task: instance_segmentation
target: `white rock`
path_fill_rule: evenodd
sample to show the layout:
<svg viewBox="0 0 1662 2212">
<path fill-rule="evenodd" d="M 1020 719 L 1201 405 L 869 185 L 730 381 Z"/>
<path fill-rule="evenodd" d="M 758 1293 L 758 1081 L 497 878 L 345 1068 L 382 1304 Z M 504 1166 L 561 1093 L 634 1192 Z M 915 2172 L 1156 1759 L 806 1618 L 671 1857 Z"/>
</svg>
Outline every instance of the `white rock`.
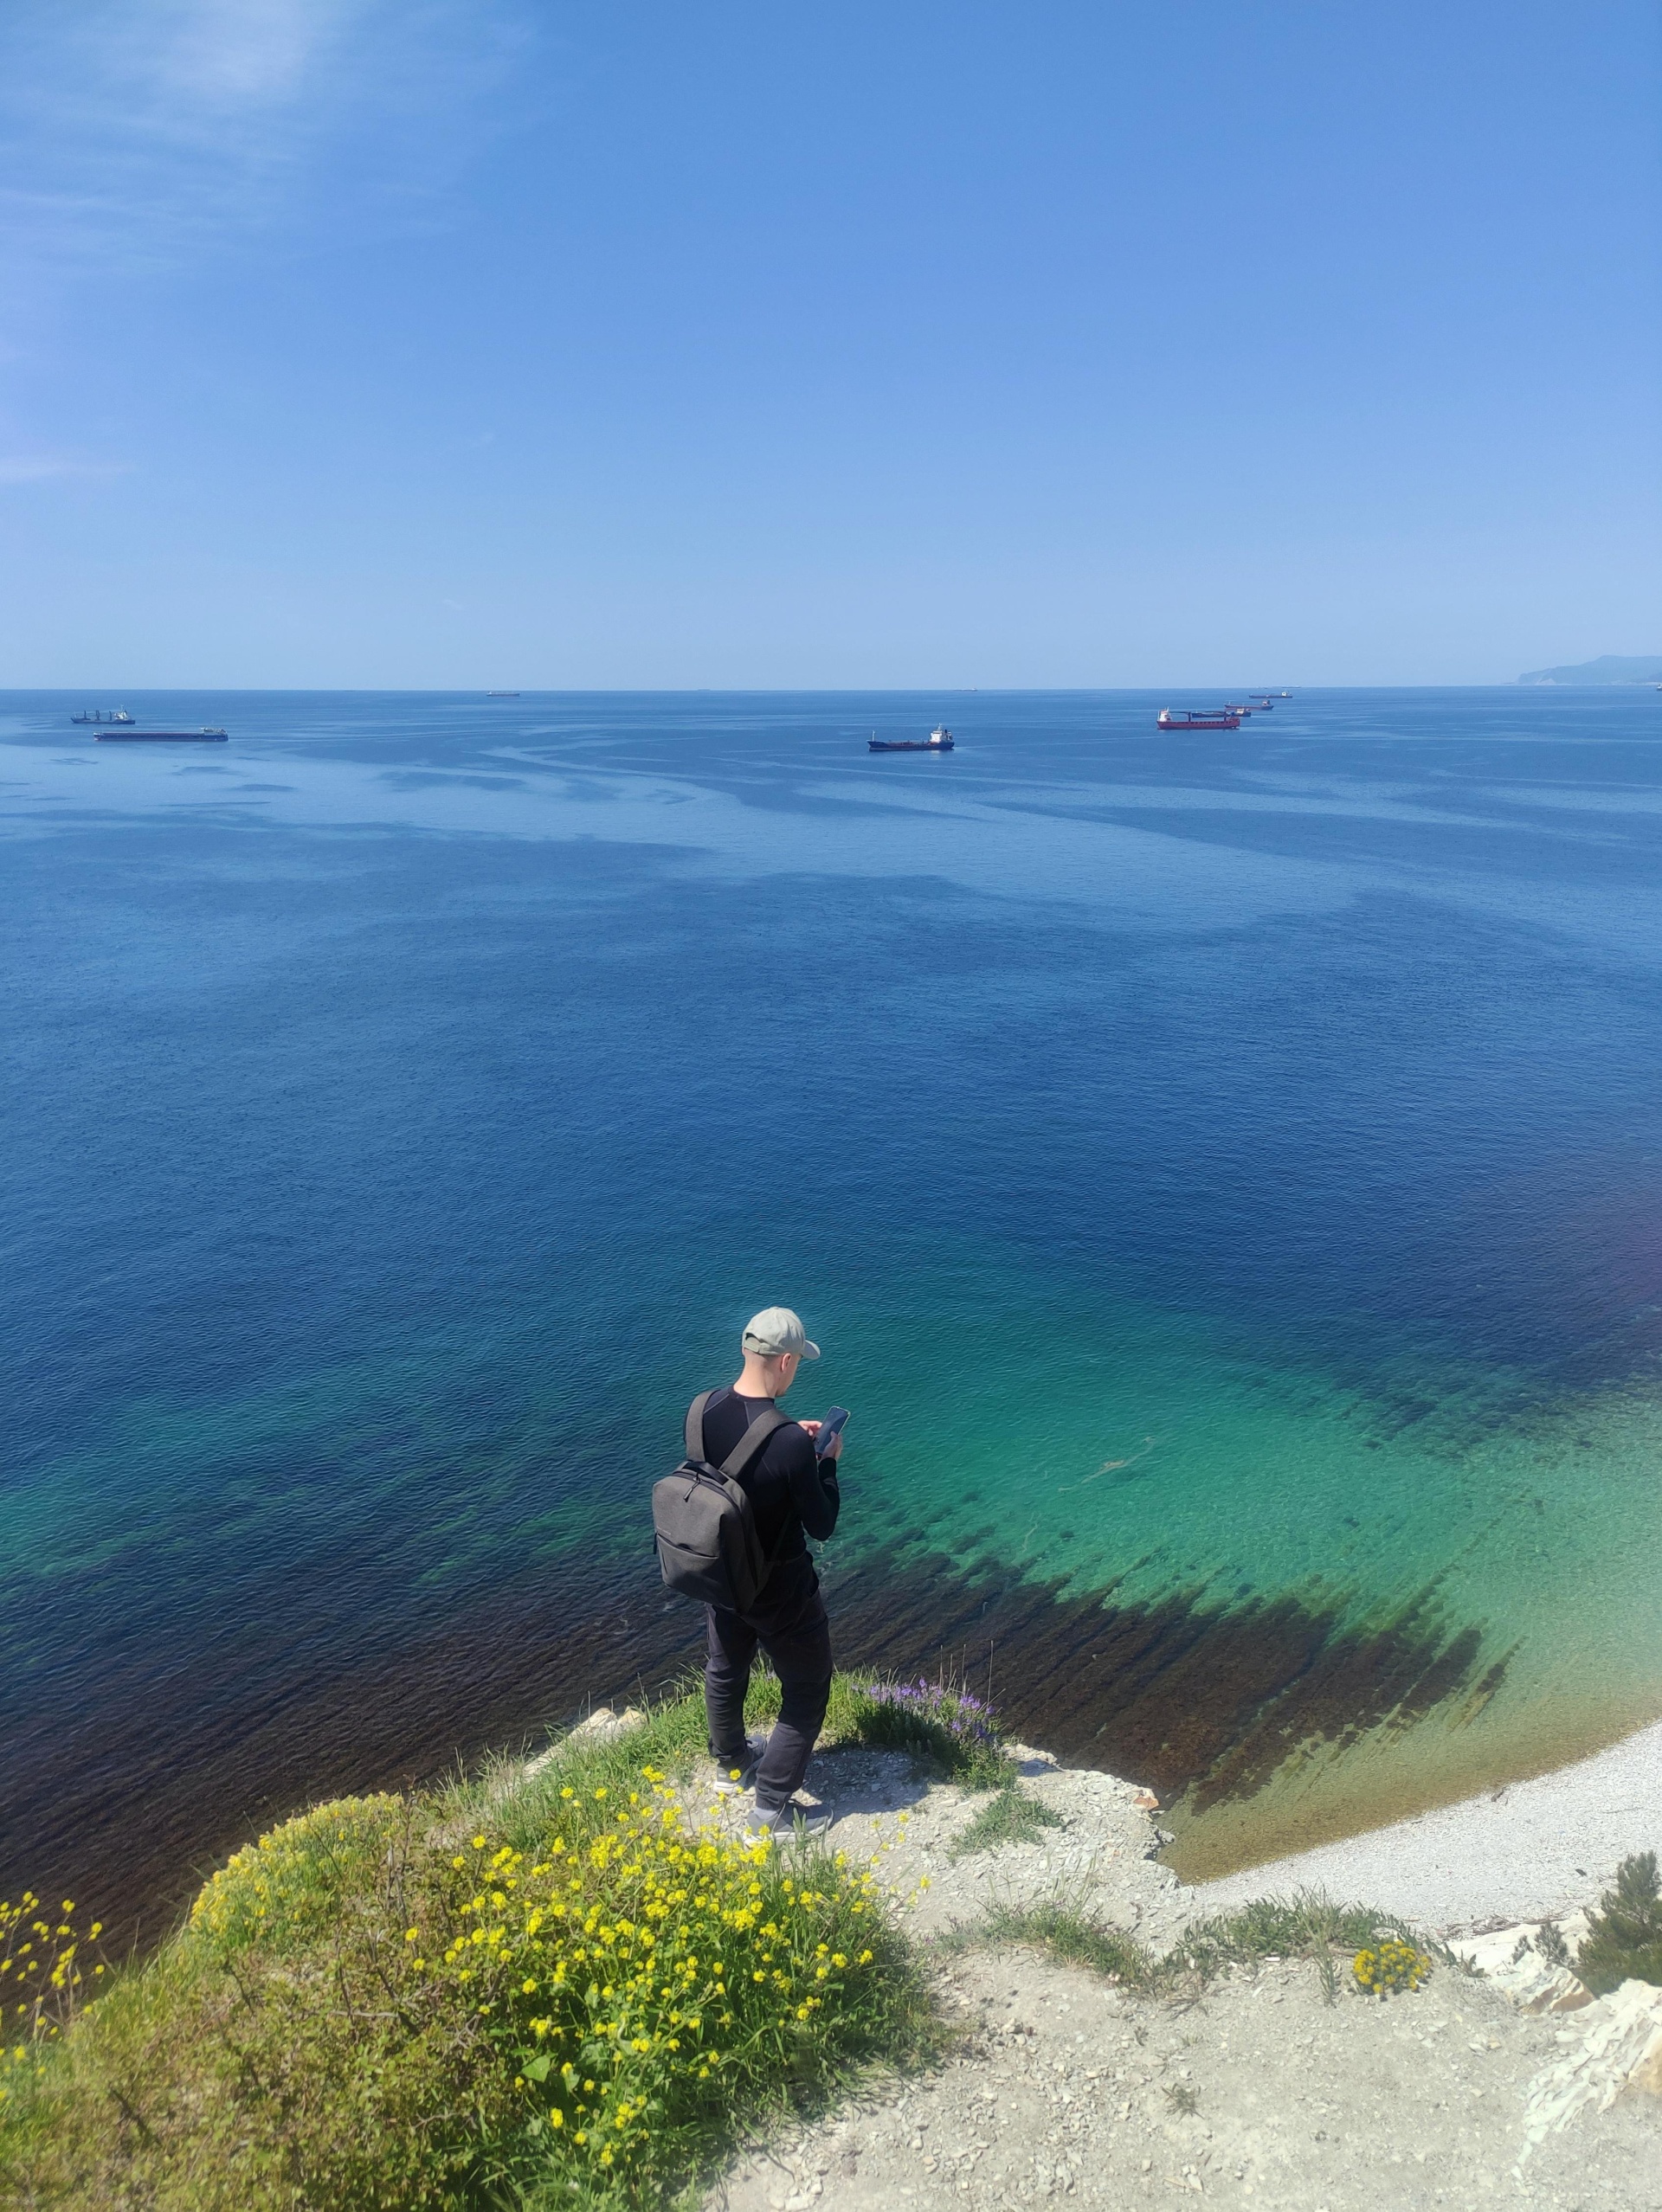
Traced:
<svg viewBox="0 0 1662 2212">
<path fill-rule="evenodd" d="M 1493 1982 L 1520 2009 L 1532 2013 L 1568 2014 L 1593 2005 L 1592 1994 L 1567 1966 L 1555 1965 L 1535 1946 L 1542 1924 L 1520 1923 L 1478 1935 L 1450 1939 L 1450 1950 Z M 1572 1951 L 1585 1931 L 1585 1914 L 1576 1914 L 1559 1929 Z"/>
<path fill-rule="evenodd" d="M 1572 2046 L 1562 2059 L 1534 2078 L 1525 2093 L 1526 2143 L 1523 2158 L 1550 2132 L 1563 2129 L 1588 2109 L 1604 2111 L 1627 2088 L 1662 2093 L 1662 1988 L 1630 1979 L 1612 1994 L 1594 2002 L 1577 2016 Z"/>
<path fill-rule="evenodd" d="M 646 1715 L 639 1709 L 631 1707 L 618 1714 L 607 1705 L 596 1708 L 570 1731 L 571 1738 L 609 1739 L 627 1733 L 643 1723 Z"/>
</svg>

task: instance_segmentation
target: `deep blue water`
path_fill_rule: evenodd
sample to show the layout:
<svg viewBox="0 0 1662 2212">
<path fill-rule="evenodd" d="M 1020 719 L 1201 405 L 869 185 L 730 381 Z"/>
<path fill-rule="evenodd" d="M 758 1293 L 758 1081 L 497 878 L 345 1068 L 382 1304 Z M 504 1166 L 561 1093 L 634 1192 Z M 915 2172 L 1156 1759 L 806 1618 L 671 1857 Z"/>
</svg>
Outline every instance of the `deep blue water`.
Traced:
<svg viewBox="0 0 1662 2212">
<path fill-rule="evenodd" d="M 0 695 L 7 1025 L 3 1309 L 13 1389 L 0 1576 L 1 1880 L 154 1903 L 254 1823 L 321 1791 L 428 1771 L 672 1666 L 691 1624 L 655 1592 L 642 1507 L 692 1391 L 723 1378 L 750 1309 L 789 1302 L 828 1348 L 797 1411 L 851 1404 L 845 1526 L 825 1563 L 851 1656 L 981 1668 L 1023 1727 L 1156 1776 L 1216 1862 L 1536 1764 L 1662 1711 L 1657 1559 L 1662 1287 L 1662 701 L 1652 691 L 1304 692 L 1234 735 L 1163 735 L 1144 695 L 477 697 L 235 694 L 128 698 L 136 713 L 232 730 L 225 749 L 95 746 L 64 695 Z M 868 729 L 922 733 L 944 711 L 960 739 L 950 758 L 867 756 Z"/>
</svg>

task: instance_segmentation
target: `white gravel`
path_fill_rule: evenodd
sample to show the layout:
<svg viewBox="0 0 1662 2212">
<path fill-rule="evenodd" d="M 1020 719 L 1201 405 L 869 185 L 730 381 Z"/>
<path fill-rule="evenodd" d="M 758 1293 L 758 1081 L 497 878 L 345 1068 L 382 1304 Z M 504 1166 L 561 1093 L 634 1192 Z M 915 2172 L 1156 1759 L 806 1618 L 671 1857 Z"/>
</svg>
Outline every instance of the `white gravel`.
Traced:
<svg viewBox="0 0 1662 2212">
<path fill-rule="evenodd" d="M 990 1908 L 1054 1901 L 1163 1952 L 1216 1895 L 1183 1888 L 1157 1859 L 1157 1813 L 1131 1785 L 1023 1753 L 1023 1786 L 1055 1819 L 1032 1841 L 964 1855 L 961 1841 L 982 1800 L 925 1777 L 899 1752 L 844 1750 L 819 1755 L 809 1777 L 840 1847 L 874 1862 L 914 1938 L 943 2014 L 959 2031 L 940 2064 L 907 2078 L 879 2076 L 822 2117 L 780 2124 L 738 2153 L 705 2195 L 704 2212 L 995 2212 L 1068 2199 L 1084 2212 L 1136 2212 L 1194 2194 L 1269 2212 L 1469 2212 L 1507 2202 L 1533 2212 L 1662 2212 L 1662 2098 L 1627 2093 L 1563 2126 L 1535 2124 L 1540 2089 L 1580 2054 L 1596 2008 L 1560 2016 L 1522 2012 L 1496 1979 L 1438 1964 L 1423 1988 L 1383 2004 L 1362 1998 L 1342 1971 L 1325 1986 L 1313 1963 L 1278 1958 L 1226 1973 L 1205 1989 L 1145 1997 L 1024 1946 L 976 1937 Z M 1266 1894 L 1263 1868 L 1242 1881 L 1242 1894 Z M 1504 1887 L 1490 1887 L 1481 1901 L 1511 1912 Z M 1305 1862 L 1292 1861 L 1288 1887 L 1312 1876 Z"/>
<path fill-rule="evenodd" d="M 1554 2020 L 1521 2017 L 1488 1984 L 1440 1973 L 1421 1991 L 1384 2006 L 1347 1995 L 1326 2003 L 1313 1968 L 1282 1962 L 1227 1976 L 1196 2003 L 1170 2004 L 1133 1997 L 1087 1974 L 1017 1949 L 992 1949 L 943 1963 L 936 1976 L 937 2000 L 964 2038 L 943 2066 L 912 2080 L 884 2080 L 819 2122 L 784 2127 L 738 2157 L 705 2197 L 705 2212 L 1011 2212 L 1011 2208 L 1066 2201 L 1082 2212 L 1139 2212 L 1195 2195 L 1254 2212 L 1466 2212 L 1511 2203 L 1528 2212 L 1662 2212 L 1662 2128 L 1654 2098 L 1630 2099 L 1539 2145 L 1524 2164 L 1524 2085 L 1559 2054 L 1564 2032 Z"/>
<path fill-rule="evenodd" d="M 1363 1835 L 1247 1869 L 1185 1893 L 1195 1909 L 1203 1913 L 1233 1908 L 1250 1899 L 1311 1888 L 1371 1904 L 1442 1932 L 1558 1916 L 1595 1902 L 1623 1856 L 1662 1847 L 1662 1722 L 1572 1766 Z"/>
</svg>

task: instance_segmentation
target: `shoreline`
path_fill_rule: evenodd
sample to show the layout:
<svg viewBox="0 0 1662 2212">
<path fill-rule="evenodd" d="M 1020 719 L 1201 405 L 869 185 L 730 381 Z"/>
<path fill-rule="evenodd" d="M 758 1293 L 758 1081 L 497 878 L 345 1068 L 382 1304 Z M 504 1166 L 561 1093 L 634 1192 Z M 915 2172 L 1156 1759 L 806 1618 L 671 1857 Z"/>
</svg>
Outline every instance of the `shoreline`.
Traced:
<svg viewBox="0 0 1662 2212">
<path fill-rule="evenodd" d="M 1543 1774 L 1343 1838 L 1184 1887 L 1201 1909 L 1225 1911 L 1253 1897 L 1308 1888 L 1367 1900 L 1441 1934 L 1557 1917 L 1589 1906 L 1611 1885 L 1618 1862 L 1634 1852 L 1662 1849 L 1662 1722 L 1658 1720 L 1591 1755 Z"/>
<path fill-rule="evenodd" d="M 993 1765 L 981 1722 L 906 1713 L 847 1676 L 807 1782 L 829 1826 L 816 1858 L 749 1849 L 744 1793 L 718 1794 L 697 1690 L 619 1711 L 601 1705 L 546 1747 L 419 1797 L 360 1797 L 318 1805 L 214 1874 L 167 1963 L 135 1961 L 125 2003 L 70 2022 L 81 2062 L 42 2067 L 0 2158 L 16 2148 L 42 2205 L 100 2205 L 253 2179 L 248 2150 L 306 2151 L 334 2212 L 476 2168 L 473 2109 L 505 2167 L 548 2182 L 535 2201 L 611 2201 L 586 2133 L 550 2135 L 599 2083 L 540 2043 L 551 2029 L 583 2055 L 614 2039 L 625 2129 L 658 2081 L 673 2139 L 638 2128 L 624 2143 L 648 2201 L 723 2212 L 926 2212 L 1073 2196 L 1081 2212 L 1125 2212 L 1175 2189 L 1310 2212 L 1376 2212 L 1382 2177 L 1399 2212 L 1434 2212 L 1524 2177 L 1539 2212 L 1654 2212 L 1662 1991 L 1636 1980 L 1600 1997 L 1514 1924 L 1432 1958 L 1414 1950 L 1427 1898 L 1356 1894 L 1329 1846 L 1231 1878 L 1258 1898 L 1240 1912 L 1162 1862 L 1158 1801 L 1148 1789 L 1008 1738 Z M 1459 1913 L 1520 1912 L 1520 1876 L 1560 1881 L 1544 1834 L 1584 1881 L 1662 1808 L 1662 1722 L 1556 1775 L 1376 1831 L 1365 1842 L 1446 1881 L 1452 1855 L 1468 1878 Z M 640 1877 L 673 1921 L 692 1843 L 715 1895 L 695 1898 L 721 1956 L 699 1961 L 675 1927 L 628 1983 L 628 2025 L 609 2017 L 620 1992 L 567 1978 L 606 1911 L 633 1937 Z M 764 2074 L 712 2077 L 740 2003 L 784 2029 L 783 2058 Z M 1409 1939 L 1395 2002 L 1377 2003 L 1375 1952 L 1388 1919 Z M 141 2128 L 105 2085 L 131 2075 L 134 2021 L 147 2035 Z M 1331 1900 L 1272 1894 L 1326 1870 Z M 556 1899 L 509 1897 L 526 1868 Z M 305 2082 L 276 2109 L 267 2084 Z M 467 1896 L 488 1867 L 503 1892 Z M 328 2164 L 341 2126 L 357 2149 Z"/>
<path fill-rule="evenodd" d="M 1078 1682 L 1051 1727 L 1034 1691 L 1014 1696 L 1012 1736 L 1040 1746 L 1059 1766 L 1121 1778 L 1159 1792 L 1163 1825 L 1178 1829 L 1160 1858 L 1200 1910 L 1226 1910 L 1254 1896 L 1311 1887 L 1369 1900 L 1439 1931 L 1546 1917 L 1595 1903 L 1624 1855 L 1662 1846 L 1662 1719 L 1646 1721 L 1614 1742 L 1511 1781 L 1480 1776 L 1466 1795 L 1375 1821 L 1214 1871 L 1185 1867 L 1194 1833 L 1180 1816 L 1186 1785 L 1147 1754 L 1172 1717 L 1163 1695 L 1112 1743 Z M 229 1817 L 206 1819 L 206 1806 L 224 1784 L 202 1750 L 165 1770 L 160 1810 L 134 1892 L 132 1826 L 100 1821 L 111 1778 L 106 1768 L 68 1761 L 49 1798 L 54 1853 L 16 1851 L 20 1884 L 49 1856 L 66 1894 L 97 1896 L 101 1916 L 143 1949 L 163 1935 L 212 1866 L 255 1835 L 329 1796 L 368 1789 L 408 1789 L 456 1765 L 507 1755 L 543 1733 L 513 1722 L 526 1701 L 573 1714 L 664 1692 L 696 1656 L 667 1621 L 649 1623 L 642 1663 L 624 1675 L 615 1656 L 620 1609 L 613 1603 L 568 1626 L 557 1656 L 537 1646 L 534 1688 L 510 1672 L 463 1732 L 451 1635 L 403 1670 L 368 1758 L 334 1696 L 268 1721 L 239 1755 Z M 858 1661 L 892 1673 L 955 1671 L 975 1634 L 996 1630 L 1005 1665 L 1025 1642 L 1028 1657 L 1066 1663 L 1079 1626 L 1047 1592 L 999 1591 L 991 1604 L 972 1580 L 931 1579 L 929 1596 L 959 1604 L 873 1636 L 869 1619 L 885 1590 L 843 1570 Z M 447 1749 L 422 1746 L 419 1716 L 437 1705 Z M 125 1834 L 126 1885 L 111 1870 L 105 1839 Z M 1299 1811 L 1290 1804 L 1276 1826 L 1296 1836 Z M 525 1605 L 525 1624 L 540 1621 L 544 1607 Z M 68 1848 L 72 1826 L 93 1841 Z M 498 1637 L 512 1651 L 529 1639 Z"/>
</svg>

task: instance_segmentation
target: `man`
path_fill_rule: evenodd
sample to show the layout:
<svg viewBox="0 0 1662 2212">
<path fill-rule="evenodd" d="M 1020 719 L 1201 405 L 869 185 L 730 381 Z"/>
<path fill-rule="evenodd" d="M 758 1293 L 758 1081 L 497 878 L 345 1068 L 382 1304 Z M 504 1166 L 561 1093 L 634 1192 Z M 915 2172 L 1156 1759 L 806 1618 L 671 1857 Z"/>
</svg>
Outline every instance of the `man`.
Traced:
<svg viewBox="0 0 1662 2212">
<path fill-rule="evenodd" d="M 793 1812 L 790 1801 L 801 1784 L 827 1708 L 833 1670 L 828 1619 L 807 1538 L 828 1539 L 836 1524 L 841 1498 L 834 1466 L 843 1438 L 835 1436 L 821 1458 L 815 1449 L 818 1420 L 778 1427 L 739 1480 L 749 1498 L 763 1553 L 773 1565 L 749 1612 L 706 1604 L 705 1701 L 717 1791 L 725 1794 L 754 1785 L 755 1811 L 748 1829 L 751 1836 L 823 1832 L 830 1819 Z M 710 1396 L 704 1412 L 705 1458 L 719 1467 L 755 1421 L 789 1392 L 802 1361 L 821 1356 L 795 1311 L 775 1306 L 755 1315 L 742 1334 L 743 1368 L 733 1385 Z M 771 1662 L 782 1685 L 782 1712 L 764 1746 L 745 1739 L 744 1705 L 758 1646 Z"/>
</svg>

